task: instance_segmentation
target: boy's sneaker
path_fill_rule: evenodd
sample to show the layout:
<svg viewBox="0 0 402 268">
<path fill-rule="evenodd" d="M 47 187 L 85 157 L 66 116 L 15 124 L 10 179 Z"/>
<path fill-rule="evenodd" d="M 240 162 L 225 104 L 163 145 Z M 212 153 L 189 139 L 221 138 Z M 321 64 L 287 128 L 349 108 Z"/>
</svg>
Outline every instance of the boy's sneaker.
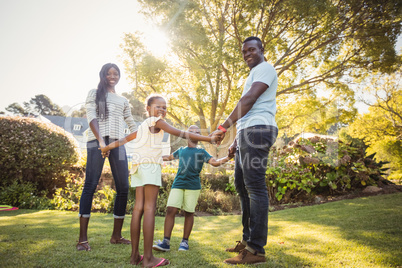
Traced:
<svg viewBox="0 0 402 268">
<path fill-rule="evenodd" d="M 153 249 L 157 251 L 161 251 L 165 252 L 170 251 L 170 245 L 166 239 L 165 239 L 162 241 L 159 240 L 157 244 L 152 247 Z"/>
<path fill-rule="evenodd" d="M 238 253 L 242 250 L 246 248 L 246 244 L 245 246 L 241 241 L 236 241 L 237 243 L 235 247 L 231 248 L 227 248 L 226 251 L 229 252 L 238 252 Z"/>
<path fill-rule="evenodd" d="M 265 263 L 266 261 L 265 256 L 261 255 L 254 254 L 247 250 L 247 249 L 243 249 L 238 256 L 231 258 L 225 260 L 224 263 L 231 264 L 231 265 L 246 264 L 258 264 Z"/>
<path fill-rule="evenodd" d="M 179 249 L 177 250 L 181 251 L 185 251 L 189 250 L 189 246 L 187 241 L 182 241 L 180 244 Z"/>
</svg>

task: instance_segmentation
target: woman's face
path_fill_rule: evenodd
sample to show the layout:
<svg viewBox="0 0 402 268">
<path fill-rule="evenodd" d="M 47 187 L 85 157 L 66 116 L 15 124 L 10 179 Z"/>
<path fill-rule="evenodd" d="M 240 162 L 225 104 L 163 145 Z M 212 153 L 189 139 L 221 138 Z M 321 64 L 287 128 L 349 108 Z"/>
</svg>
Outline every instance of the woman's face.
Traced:
<svg viewBox="0 0 402 268">
<path fill-rule="evenodd" d="M 162 116 L 163 119 L 166 116 L 166 112 L 167 108 L 166 101 L 162 98 L 156 98 L 156 100 L 155 98 L 150 106 L 147 106 L 147 109 L 149 116 L 153 116 L 157 117 Z"/>
<path fill-rule="evenodd" d="M 111 67 L 108 71 L 106 76 L 106 80 L 108 84 L 108 86 L 114 88 L 119 81 L 120 77 L 119 72 L 113 67 Z"/>
</svg>

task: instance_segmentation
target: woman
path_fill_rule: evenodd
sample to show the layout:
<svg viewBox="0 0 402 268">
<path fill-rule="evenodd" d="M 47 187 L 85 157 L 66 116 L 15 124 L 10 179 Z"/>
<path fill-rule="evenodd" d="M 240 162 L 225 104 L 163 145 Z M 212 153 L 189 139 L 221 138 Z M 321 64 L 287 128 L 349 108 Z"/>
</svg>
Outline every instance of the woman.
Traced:
<svg viewBox="0 0 402 268">
<path fill-rule="evenodd" d="M 91 130 L 88 135 L 86 174 L 84 188 L 81 196 L 79 209 L 80 227 L 79 241 L 76 246 L 77 250 L 91 250 L 88 240 L 87 233 L 91 210 L 93 196 L 100 178 L 105 160 L 104 156 L 108 156 L 110 165 L 116 188 L 116 195 L 114 207 L 114 226 L 112 235 L 110 241 L 113 244 L 131 244 L 130 240 L 124 239 L 121 234 L 122 227 L 125 216 L 129 186 L 128 181 L 128 166 L 126 152 L 124 146 L 118 147 L 103 155 L 99 149 L 114 141 L 124 137 L 124 122 L 126 122 L 132 133 L 137 129 L 131 113 L 129 103 L 127 99 L 115 93 L 115 87 L 120 78 L 120 71 L 116 64 L 108 63 L 103 66 L 100 72 L 100 81 L 97 88 L 90 91 L 86 100 L 86 109 L 87 117 Z"/>
</svg>

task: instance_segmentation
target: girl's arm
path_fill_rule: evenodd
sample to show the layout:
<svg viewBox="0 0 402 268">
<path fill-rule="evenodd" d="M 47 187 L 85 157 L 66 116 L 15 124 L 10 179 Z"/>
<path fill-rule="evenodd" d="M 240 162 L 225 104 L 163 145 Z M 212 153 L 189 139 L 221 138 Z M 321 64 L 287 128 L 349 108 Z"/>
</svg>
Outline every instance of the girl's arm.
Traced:
<svg viewBox="0 0 402 268">
<path fill-rule="evenodd" d="M 171 155 L 166 155 L 162 156 L 163 161 L 170 161 L 175 159 L 173 155 L 174 154 L 169 154 Z"/>
<path fill-rule="evenodd" d="M 193 133 L 185 131 L 180 130 L 170 125 L 165 121 L 161 119 L 156 122 L 156 123 L 155 127 L 159 128 L 172 135 L 186 139 L 190 139 L 196 141 L 204 141 L 212 143 L 216 143 L 217 139 L 216 137 L 212 136 L 212 137 L 200 135 Z"/>
<path fill-rule="evenodd" d="M 125 144 L 130 141 L 135 139 L 137 135 L 137 131 L 131 133 L 127 136 L 126 137 L 113 142 L 108 145 L 104 147 L 101 147 L 102 153 L 104 153 L 108 152 L 108 151 L 118 147 Z"/>
<path fill-rule="evenodd" d="M 218 159 L 217 160 L 213 158 L 209 158 L 211 159 L 207 162 L 210 164 L 215 167 L 222 165 L 229 161 L 232 157 L 231 158 L 229 154 L 228 156 Z"/>
</svg>

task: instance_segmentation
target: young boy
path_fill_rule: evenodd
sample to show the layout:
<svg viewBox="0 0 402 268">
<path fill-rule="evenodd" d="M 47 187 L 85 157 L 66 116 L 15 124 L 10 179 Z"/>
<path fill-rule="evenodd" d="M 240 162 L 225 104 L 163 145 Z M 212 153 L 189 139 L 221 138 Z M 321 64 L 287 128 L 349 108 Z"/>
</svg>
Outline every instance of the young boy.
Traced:
<svg viewBox="0 0 402 268">
<path fill-rule="evenodd" d="M 204 162 L 216 167 L 228 162 L 235 155 L 229 155 L 223 158 L 217 160 L 212 157 L 208 152 L 201 148 L 197 148 L 198 141 L 188 140 L 188 147 L 181 147 L 172 154 L 168 156 L 163 156 L 164 161 L 179 159 L 179 167 L 171 189 L 167 203 L 167 208 L 164 225 L 164 239 L 159 244 L 153 245 L 153 249 L 159 251 L 170 251 L 170 238 L 174 225 L 176 212 L 182 208 L 185 212 L 185 218 L 182 243 L 181 241 L 178 251 L 185 251 L 189 250 L 188 240 L 194 223 L 194 215 L 195 209 L 201 189 L 200 179 L 199 175 L 202 169 Z M 193 133 L 200 134 L 200 130 L 197 126 L 193 125 L 189 127 L 188 131 Z"/>
</svg>

